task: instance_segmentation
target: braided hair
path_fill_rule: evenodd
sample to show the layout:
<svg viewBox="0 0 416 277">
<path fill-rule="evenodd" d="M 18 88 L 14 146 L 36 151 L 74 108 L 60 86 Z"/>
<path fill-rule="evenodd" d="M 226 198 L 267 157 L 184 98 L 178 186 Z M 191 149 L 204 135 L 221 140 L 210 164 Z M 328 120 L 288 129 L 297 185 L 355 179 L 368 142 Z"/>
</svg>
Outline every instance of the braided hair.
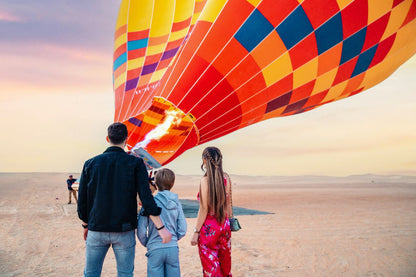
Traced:
<svg viewBox="0 0 416 277">
<path fill-rule="evenodd" d="M 202 159 L 205 160 L 205 175 L 208 180 L 208 197 L 207 201 L 209 210 L 215 213 L 215 216 L 218 222 L 221 223 L 225 220 L 226 214 L 226 193 L 224 183 L 224 175 L 222 165 L 222 156 L 221 152 L 218 148 L 214 147 L 208 147 L 204 149 L 202 155 Z M 200 169 L 204 170 L 204 164 L 202 164 Z"/>
</svg>

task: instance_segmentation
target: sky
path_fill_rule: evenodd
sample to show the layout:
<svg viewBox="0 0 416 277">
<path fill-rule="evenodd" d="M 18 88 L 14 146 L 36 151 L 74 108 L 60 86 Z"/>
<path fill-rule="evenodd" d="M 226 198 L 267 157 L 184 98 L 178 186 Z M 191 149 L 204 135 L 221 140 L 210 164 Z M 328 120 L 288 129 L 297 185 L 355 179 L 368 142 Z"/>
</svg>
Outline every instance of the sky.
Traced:
<svg viewBox="0 0 416 277">
<path fill-rule="evenodd" d="M 113 122 L 114 110 L 114 96 L 112 86 L 112 62 L 114 29 L 120 0 L 38 0 L 1 0 L 0 5 L 0 105 L 0 172 L 64 172 L 77 173 L 81 171 L 84 161 L 104 151 L 108 145 L 105 139 L 107 126 Z M 179 174 L 201 174 L 201 153 L 206 146 L 218 146 L 223 153 L 225 170 L 231 174 L 250 175 L 314 175 L 345 176 L 359 174 L 389 174 L 416 175 L 416 56 L 414 56 L 385 81 L 362 93 L 298 115 L 268 120 L 251 126 L 187 151 L 167 166 Z"/>
</svg>

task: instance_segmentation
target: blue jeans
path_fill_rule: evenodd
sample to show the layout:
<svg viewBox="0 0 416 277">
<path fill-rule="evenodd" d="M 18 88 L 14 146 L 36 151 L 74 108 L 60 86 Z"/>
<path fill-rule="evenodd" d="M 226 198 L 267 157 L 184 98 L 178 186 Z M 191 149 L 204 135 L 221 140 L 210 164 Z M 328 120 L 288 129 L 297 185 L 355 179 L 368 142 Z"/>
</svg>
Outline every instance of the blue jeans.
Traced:
<svg viewBox="0 0 416 277">
<path fill-rule="evenodd" d="M 86 243 L 86 265 L 84 271 L 84 276 L 92 277 L 101 276 L 103 262 L 110 245 L 112 246 L 115 256 L 117 265 L 117 277 L 133 276 L 134 267 L 135 249 L 136 242 L 135 237 L 135 230 L 125 232 L 102 232 L 88 231 Z"/>
<path fill-rule="evenodd" d="M 179 277 L 180 275 L 179 255 L 179 251 L 178 247 L 171 247 L 167 248 L 160 248 L 151 250 L 146 253 L 147 258 L 148 256 L 147 269 L 147 276 L 156 277 Z"/>
</svg>

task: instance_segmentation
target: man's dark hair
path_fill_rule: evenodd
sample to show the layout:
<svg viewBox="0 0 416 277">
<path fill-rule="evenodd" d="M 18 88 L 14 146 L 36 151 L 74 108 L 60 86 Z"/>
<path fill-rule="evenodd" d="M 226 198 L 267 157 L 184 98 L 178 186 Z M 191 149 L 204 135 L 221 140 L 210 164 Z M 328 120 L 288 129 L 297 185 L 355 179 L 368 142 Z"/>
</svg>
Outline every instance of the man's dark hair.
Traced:
<svg viewBox="0 0 416 277">
<path fill-rule="evenodd" d="M 116 144 L 120 144 L 125 141 L 128 135 L 128 133 L 126 125 L 122 123 L 119 122 L 111 124 L 108 128 L 108 137 L 111 143 Z"/>
</svg>

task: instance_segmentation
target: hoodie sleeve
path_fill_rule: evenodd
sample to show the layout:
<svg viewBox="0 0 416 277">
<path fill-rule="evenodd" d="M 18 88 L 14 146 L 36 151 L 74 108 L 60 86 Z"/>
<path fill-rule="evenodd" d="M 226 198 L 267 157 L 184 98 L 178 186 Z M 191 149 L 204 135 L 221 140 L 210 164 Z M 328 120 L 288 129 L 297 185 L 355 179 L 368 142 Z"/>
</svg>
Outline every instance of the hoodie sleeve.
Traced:
<svg viewBox="0 0 416 277">
<path fill-rule="evenodd" d="M 143 246 L 146 246 L 148 241 L 148 231 L 147 233 L 148 225 L 148 217 L 142 215 L 143 209 L 144 208 L 142 208 L 138 216 L 138 223 L 137 232 L 137 236 L 140 242 Z"/>
<path fill-rule="evenodd" d="M 177 220 L 177 227 L 178 225 L 177 232 L 177 239 L 179 240 L 185 236 L 187 229 L 187 223 L 184 214 L 182 206 L 180 202 L 178 200 L 178 206 L 179 212 Z"/>
</svg>

